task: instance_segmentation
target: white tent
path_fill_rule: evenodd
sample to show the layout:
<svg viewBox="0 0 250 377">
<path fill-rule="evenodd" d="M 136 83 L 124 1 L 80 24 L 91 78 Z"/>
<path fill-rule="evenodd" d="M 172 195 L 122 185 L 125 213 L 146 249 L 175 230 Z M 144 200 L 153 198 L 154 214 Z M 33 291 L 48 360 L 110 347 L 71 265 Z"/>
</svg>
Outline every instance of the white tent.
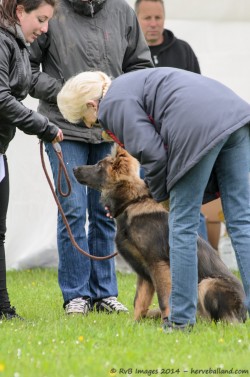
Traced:
<svg viewBox="0 0 250 377">
<path fill-rule="evenodd" d="M 198 57 L 201 68 L 202 74 L 217 79 L 235 91 L 250 103 L 250 47 L 249 43 L 250 27 L 250 2 L 246 0 L 212 0 L 208 1 L 202 0 L 165 0 L 166 12 L 166 27 L 173 31 L 177 37 L 188 41 Z M 7 255 L 7 268 L 27 268 L 39 266 L 55 266 L 57 262 L 56 229 L 56 220 L 57 208 L 44 175 L 41 164 L 38 140 L 36 137 L 28 136 L 18 131 L 7 152 L 7 156 L 9 161 L 11 189 L 7 225 L 6 249 Z M 31 98 L 27 98 L 24 102 L 29 108 L 36 109 L 38 102 Z M 132 7 L 134 2 L 129 0 L 128 1 Z M 49 164 L 46 158 L 48 168 Z"/>
</svg>

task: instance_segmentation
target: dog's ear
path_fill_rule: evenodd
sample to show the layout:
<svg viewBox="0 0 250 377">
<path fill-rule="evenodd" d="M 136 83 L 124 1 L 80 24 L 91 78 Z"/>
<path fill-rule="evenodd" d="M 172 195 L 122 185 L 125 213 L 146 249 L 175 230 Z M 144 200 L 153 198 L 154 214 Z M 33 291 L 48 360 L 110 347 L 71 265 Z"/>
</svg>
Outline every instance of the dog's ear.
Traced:
<svg viewBox="0 0 250 377">
<path fill-rule="evenodd" d="M 129 160 L 125 155 L 119 154 L 114 158 L 112 168 L 112 170 L 116 173 L 120 175 L 129 175 L 129 170 L 130 172 L 129 166 L 130 168 Z"/>
<path fill-rule="evenodd" d="M 127 157 L 131 157 L 132 159 L 132 156 L 122 147 L 116 143 L 114 143 L 114 147 L 113 145 L 111 152 L 111 157 L 114 158 L 123 157 L 121 158 Z"/>
<path fill-rule="evenodd" d="M 138 175 L 139 169 L 139 164 L 137 160 L 133 157 L 123 148 L 117 144 L 114 144 L 114 145 L 111 152 L 112 164 L 112 169 L 115 174 L 130 176 L 133 175 Z"/>
<path fill-rule="evenodd" d="M 118 145 L 116 147 L 116 152 L 113 158 L 113 165 L 112 167 L 113 171 L 120 175 L 124 175 L 129 176 L 133 175 L 134 173 L 137 175 L 139 165 L 136 159 L 129 154 L 126 150 Z"/>
<path fill-rule="evenodd" d="M 129 155 L 127 151 L 123 148 L 121 146 L 117 145 L 116 150 L 116 157 L 128 157 Z"/>
</svg>

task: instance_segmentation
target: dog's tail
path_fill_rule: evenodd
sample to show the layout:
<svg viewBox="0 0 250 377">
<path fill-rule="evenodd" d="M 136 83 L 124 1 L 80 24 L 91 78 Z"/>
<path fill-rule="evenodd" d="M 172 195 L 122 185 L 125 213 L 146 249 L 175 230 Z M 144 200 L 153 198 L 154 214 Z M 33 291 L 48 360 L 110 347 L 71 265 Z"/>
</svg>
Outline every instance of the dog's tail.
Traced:
<svg viewBox="0 0 250 377">
<path fill-rule="evenodd" d="M 229 279 L 231 278 L 217 277 L 215 278 L 207 278 L 201 281 L 198 286 L 198 312 L 201 316 L 217 322 L 222 321 L 233 323 L 238 322 L 246 322 L 247 312 L 244 302 L 244 295 L 242 291 L 241 284 L 235 284 L 235 280 Z"/>
<path fill-rule="evenodd" d="M 198 247 L 198 262 L 199 282 L 204 279 L 211 277 L 222 277 L 234 280 L 236 284 L 239 280 L 233 273 L 224 263 L 221 259 L 217 250 L 213 249 L 211 245 L 200 237 L 199 236 L 197 241 Z"/>
</svg>

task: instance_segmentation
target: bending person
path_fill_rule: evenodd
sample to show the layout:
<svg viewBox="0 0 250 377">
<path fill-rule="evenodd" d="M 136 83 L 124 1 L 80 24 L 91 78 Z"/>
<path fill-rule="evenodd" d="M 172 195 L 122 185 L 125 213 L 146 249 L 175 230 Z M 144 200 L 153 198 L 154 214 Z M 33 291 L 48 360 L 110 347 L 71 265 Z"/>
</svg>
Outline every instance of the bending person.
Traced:
<svg viewBox="0 0 250 377">
<path fill-rule="evenodd" d="M 235 252 L 246 296 L 246 306 L 250 313 L 250 190 L 249 182 L 250 118 L 250 105 L 221 83 L 197 74 L 173 68 L 154 68 L 122 75 L 111 83 L 110 79 L 101 72 L 82 73 L 69 80 L 58 95 L 58 105 L 64 117 L 73 123 L 82 118 L 90 128 L 96 120 L 97 115 L 101 124 L 108 133 L 122 144 L 131 155 L 138 159 L 145 170 L 146 181 L 155 200 L 163 203 L 169 198 L 170 202 L 169 229 L 170 260 L 172 283 L 172 290 L 170 300 L 170 317 L 165 319 L 164 326 L 167 331 L 188 329 L 196 322 L 198 276 L 197 269 L 197 234 L 201 204 L 213 200 L 220 194 L 227 227 Z"/>
</svg>

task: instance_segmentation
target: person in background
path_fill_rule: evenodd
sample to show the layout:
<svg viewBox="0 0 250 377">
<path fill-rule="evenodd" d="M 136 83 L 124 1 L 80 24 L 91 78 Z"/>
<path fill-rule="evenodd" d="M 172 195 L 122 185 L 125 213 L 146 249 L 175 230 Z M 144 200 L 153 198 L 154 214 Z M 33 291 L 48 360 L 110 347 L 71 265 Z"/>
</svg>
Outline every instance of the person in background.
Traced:
<svg viewBox="0 0 250 377">
<path fill-rule="evenodd" d="M 95 123 L 97 116 L 104 130 L 140 162 L 145 171 L 145 178 L 153 198 L 164 205 L 170 201 L 169 224 L 170 266 L 172 285 L 170 300 L 170 316 L 164 319 L 163 328 L 167 333 L 177 330 L 191 330 L 196 321 L 198 287 L 197 234 L 201 204 L 214 200 L 220 194 L 227 227 L 235 253 L 245 292 L 245 304 L 250 315 L 250 185 L 249 181 L 250 119 L 250 105 L 230 89 L 217 81 L 191 72 L 174 68 L 159 67 L 124 74 L 111 82 L 110 78 L 102 72 L 83 72 L 69 80 L 58 95 L 58 105 L 65 118 L 74 123 L 81 119 L 90 127 Z"/>
<path fill-rule="evenodd" d="M 200 74 L 201 73 L 198 60 L 190 45 L 185 41 L 176 38 L 171 30 L 164 29 L 165 15 L 165 9 L 163 0 L 136 0 L 134 7 L 139 23 L 149 47 L 155 67 L 173 67 L 189 71 Z M 205 216 L 200 212 L 200 225 L 198 231 L 202 238 L 208 241 L 208 237 Z M 141 169 L 141 175 L 143 178 L 143 169 Z"/>
<path fill-rule="evenodd" d="M 146 40 L 148 44 L 155 67 L 173 67 L 190 71 L 196 73 L 200 73 L 200 69 L 197 57 L 191 47 L 186 41 L 179 39 L 174 36 L 173 32 L 167 29 L 164 29 L 165 17 L 165 9 L 163 0 L 136 0 L 135 5 L 135 11 L 140 25 Z"/>
<path fill-rule="evenodd" d="M 110 153 L 112 144 L 102 138 L 102 129 L 97 122 L 93 128 L 89 129 L 82 121 L 75 125 L 71 124 L 64 119 L 57 106 L 57 95 L 65 81 L 79 72 L 97 69 L 102 70 L 112 77 L 116 77 L 126 72 L 148 68 L 153 66 L 149 50 L 134 11 L 125 0 L 60 0 L 59 6 L 47 33 L 38 38 L 36 43 L 32 45 L 30 58 L 33 72 L 33 85 L 30 95 L 40 100 L 38 111 L 63 129 L 64 135 L 64 140 L 61 145 L 64 160 L 67 167 L 72 186 L 72 194 L 67 198 L 62 198 L 59 194 L 59 199 L 77 244 L 92 255 L 99 256 L 105 256 L 114 252 L 115 224 L 113 220 L 107 218 L 106 212 L 100 203 L 100 193 L 92 189 L 88 189 L 77 182 L 73 174 L 73 167 L 80 165 L 94 164 Z M 110 313 L 128 312 L 127 308 L 117 300 L 118 291 L 114 259 L 102 261 L 94 261 L 81 254 L 72 244 L 60 214 L 58 214 L 57 237 L 59 258 L 58 277 L 64 301 L 63 305 L 66 314 L 78 313 L 85 315 L 93 309 Z M 50 144 L 46 144 L 46 148 L 53 174 L 54 181 L 56 186 L 58 174 L 58 160 Z M 88 235 L 84 228 L 88 219 Z"/>
<path fill-rule="evenodd" d="M 21 102 L 28 94 L 31 82 L 31 70 L 27 46 L 35 40 L 40 35 L 48 31 L 48 22 L 52 17 L 57 0 L 3 0 L 0 4 L 0 319 L 5 319 L 10 320 L 14 318 L 21 318 L 16 312 L 16 308 L 11 306 L 7 289 L 5 249 L 4 245 L 6 230 L 6 221 L 9 198 L 9 176 L 6 152 L 10 142 L 14 137 L 17 128 L 30 135 L 36 135 L 41 139 L 48 142 L 57 142 L 62 141 L 63 137 L 62 131 L 45 117 L 25 107 Z"/>
</svg>

